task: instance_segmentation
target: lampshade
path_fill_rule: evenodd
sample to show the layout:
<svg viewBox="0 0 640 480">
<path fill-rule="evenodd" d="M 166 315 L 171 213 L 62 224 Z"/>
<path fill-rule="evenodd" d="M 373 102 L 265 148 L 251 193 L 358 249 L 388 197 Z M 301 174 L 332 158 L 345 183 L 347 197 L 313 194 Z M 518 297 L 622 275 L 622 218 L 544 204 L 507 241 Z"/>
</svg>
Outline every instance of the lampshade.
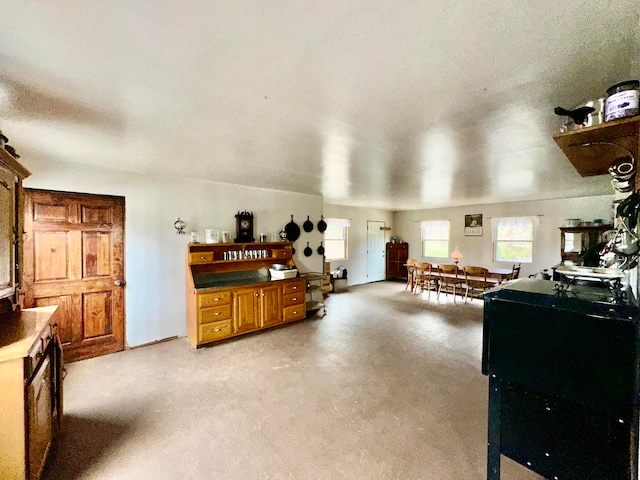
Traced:
<svg viewBox="0 0 640 480">
<path fill-rule="evenodd" d="M 456 263 L 463 257 L 463 254 L 459 251 L 457 246 L 456 246 L 454 251 L 452 252 L 450 256 L 454 259 Z"/>
</svg>

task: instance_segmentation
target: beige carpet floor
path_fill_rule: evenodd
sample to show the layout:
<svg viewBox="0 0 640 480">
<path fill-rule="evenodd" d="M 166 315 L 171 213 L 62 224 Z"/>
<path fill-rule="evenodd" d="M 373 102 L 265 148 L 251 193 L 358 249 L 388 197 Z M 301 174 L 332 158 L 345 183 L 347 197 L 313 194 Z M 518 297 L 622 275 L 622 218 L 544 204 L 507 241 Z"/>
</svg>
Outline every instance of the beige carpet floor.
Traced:
<svg viewBox="0 0 640 480">
<path fill-rule="evenodd" d="M 454 305 L 451 298 L 406 293 L 402 282 L 381 282 L 350 288 L 348 292 L 331 295 L 327 300 L 327 315 L 195 350 L 183 338 L 70 364 L 65 383 L 65 429 L 44 473 L 44 480 L 213 479 L 399 479 L 478 480 L 486 477 L 487 379 L 481 373 L 482 301 Z M 502 480 L 532 480 L 540 477 L 503 457 Z"/>
</svg>

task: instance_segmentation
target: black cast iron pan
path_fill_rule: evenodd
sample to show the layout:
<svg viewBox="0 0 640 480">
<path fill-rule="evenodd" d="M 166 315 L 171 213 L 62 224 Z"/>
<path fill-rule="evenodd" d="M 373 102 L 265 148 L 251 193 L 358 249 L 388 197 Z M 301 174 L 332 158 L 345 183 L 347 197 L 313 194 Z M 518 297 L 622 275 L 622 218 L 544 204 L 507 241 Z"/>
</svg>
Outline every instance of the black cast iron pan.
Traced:
<svg viewBox="0 0 640 480">
<path fill-rule="evenodd" d="M 303 228 L 305 232 L 311 232 L 313 229 L 313 223 L 310 221 L 309 216 L 308 216 L 306 221 L 303 224 Z"/>
<path fill-rule="evenodd" d="M 291 222 L 290 222 L 284 227 L 287 235 L 287 241 L 294 242 L 299 238 L 300 234 L 300 228 L 293 220 L 293 215 L 291 215 Z"/>
<path fill-rule="evenodd" d="M 311 256 L 313 252 L 310 246 L 309 247 L 309 242 L 307 242 L 307 246 L 304 250 L 304 255 L 307 257 Z"/>
<path fill-rule="evenodd" d="M 317 253 L 320 255 L 324 255 L 325 251 L 325 249 L 323 245 L 323 242 L 321 242 L 319 248 L 318 246 Z"/>
<path fill-rule="evenodd" d="M 319 232 L 323 234 L 327 227 L 327 223 L 324 220 L 322 215 L 321 214 L 321 219 L 318 223 L 317 227 Z"/>
</svg>

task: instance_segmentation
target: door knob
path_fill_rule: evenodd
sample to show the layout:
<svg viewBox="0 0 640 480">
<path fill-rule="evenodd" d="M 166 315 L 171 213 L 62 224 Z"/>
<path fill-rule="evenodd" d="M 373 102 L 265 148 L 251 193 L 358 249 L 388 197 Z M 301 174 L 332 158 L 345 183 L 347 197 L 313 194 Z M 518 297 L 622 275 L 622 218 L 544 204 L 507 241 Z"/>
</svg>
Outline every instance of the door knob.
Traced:
<svg viewBox="0 0 640 480">
<path fill-rule="evenodd" d="M 115 286 L 124 286 L 126 282 L 119 280 L 115 280 L 114 283 Z"/>
</svg>

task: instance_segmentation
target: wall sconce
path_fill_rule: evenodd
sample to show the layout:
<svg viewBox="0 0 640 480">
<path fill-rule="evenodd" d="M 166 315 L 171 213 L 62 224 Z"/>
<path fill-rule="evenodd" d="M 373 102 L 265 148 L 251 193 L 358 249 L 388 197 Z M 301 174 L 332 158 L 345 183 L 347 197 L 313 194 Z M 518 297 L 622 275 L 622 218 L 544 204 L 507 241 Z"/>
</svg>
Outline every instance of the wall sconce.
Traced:
<svg viewBox="0 0 640 480">
<path fill-rule="evenodd" d="M 454 259 L 455 264 L 457 265 L 459 261 L 463 256 L 463 254 L 458 250 L 458 246 L 456 246 L 454 251 L 452 252 L 450 256 Z"/>
<path fill-rule="evenodd" d="M 174 223 L 174 228 L 177 230 L 177 234 L 184 234 L 185 232 L 183 231 L 186 226 L 186 222 L 179 218 L 178 216 L 178 220 L 175 222 Z"/>
</svg>

